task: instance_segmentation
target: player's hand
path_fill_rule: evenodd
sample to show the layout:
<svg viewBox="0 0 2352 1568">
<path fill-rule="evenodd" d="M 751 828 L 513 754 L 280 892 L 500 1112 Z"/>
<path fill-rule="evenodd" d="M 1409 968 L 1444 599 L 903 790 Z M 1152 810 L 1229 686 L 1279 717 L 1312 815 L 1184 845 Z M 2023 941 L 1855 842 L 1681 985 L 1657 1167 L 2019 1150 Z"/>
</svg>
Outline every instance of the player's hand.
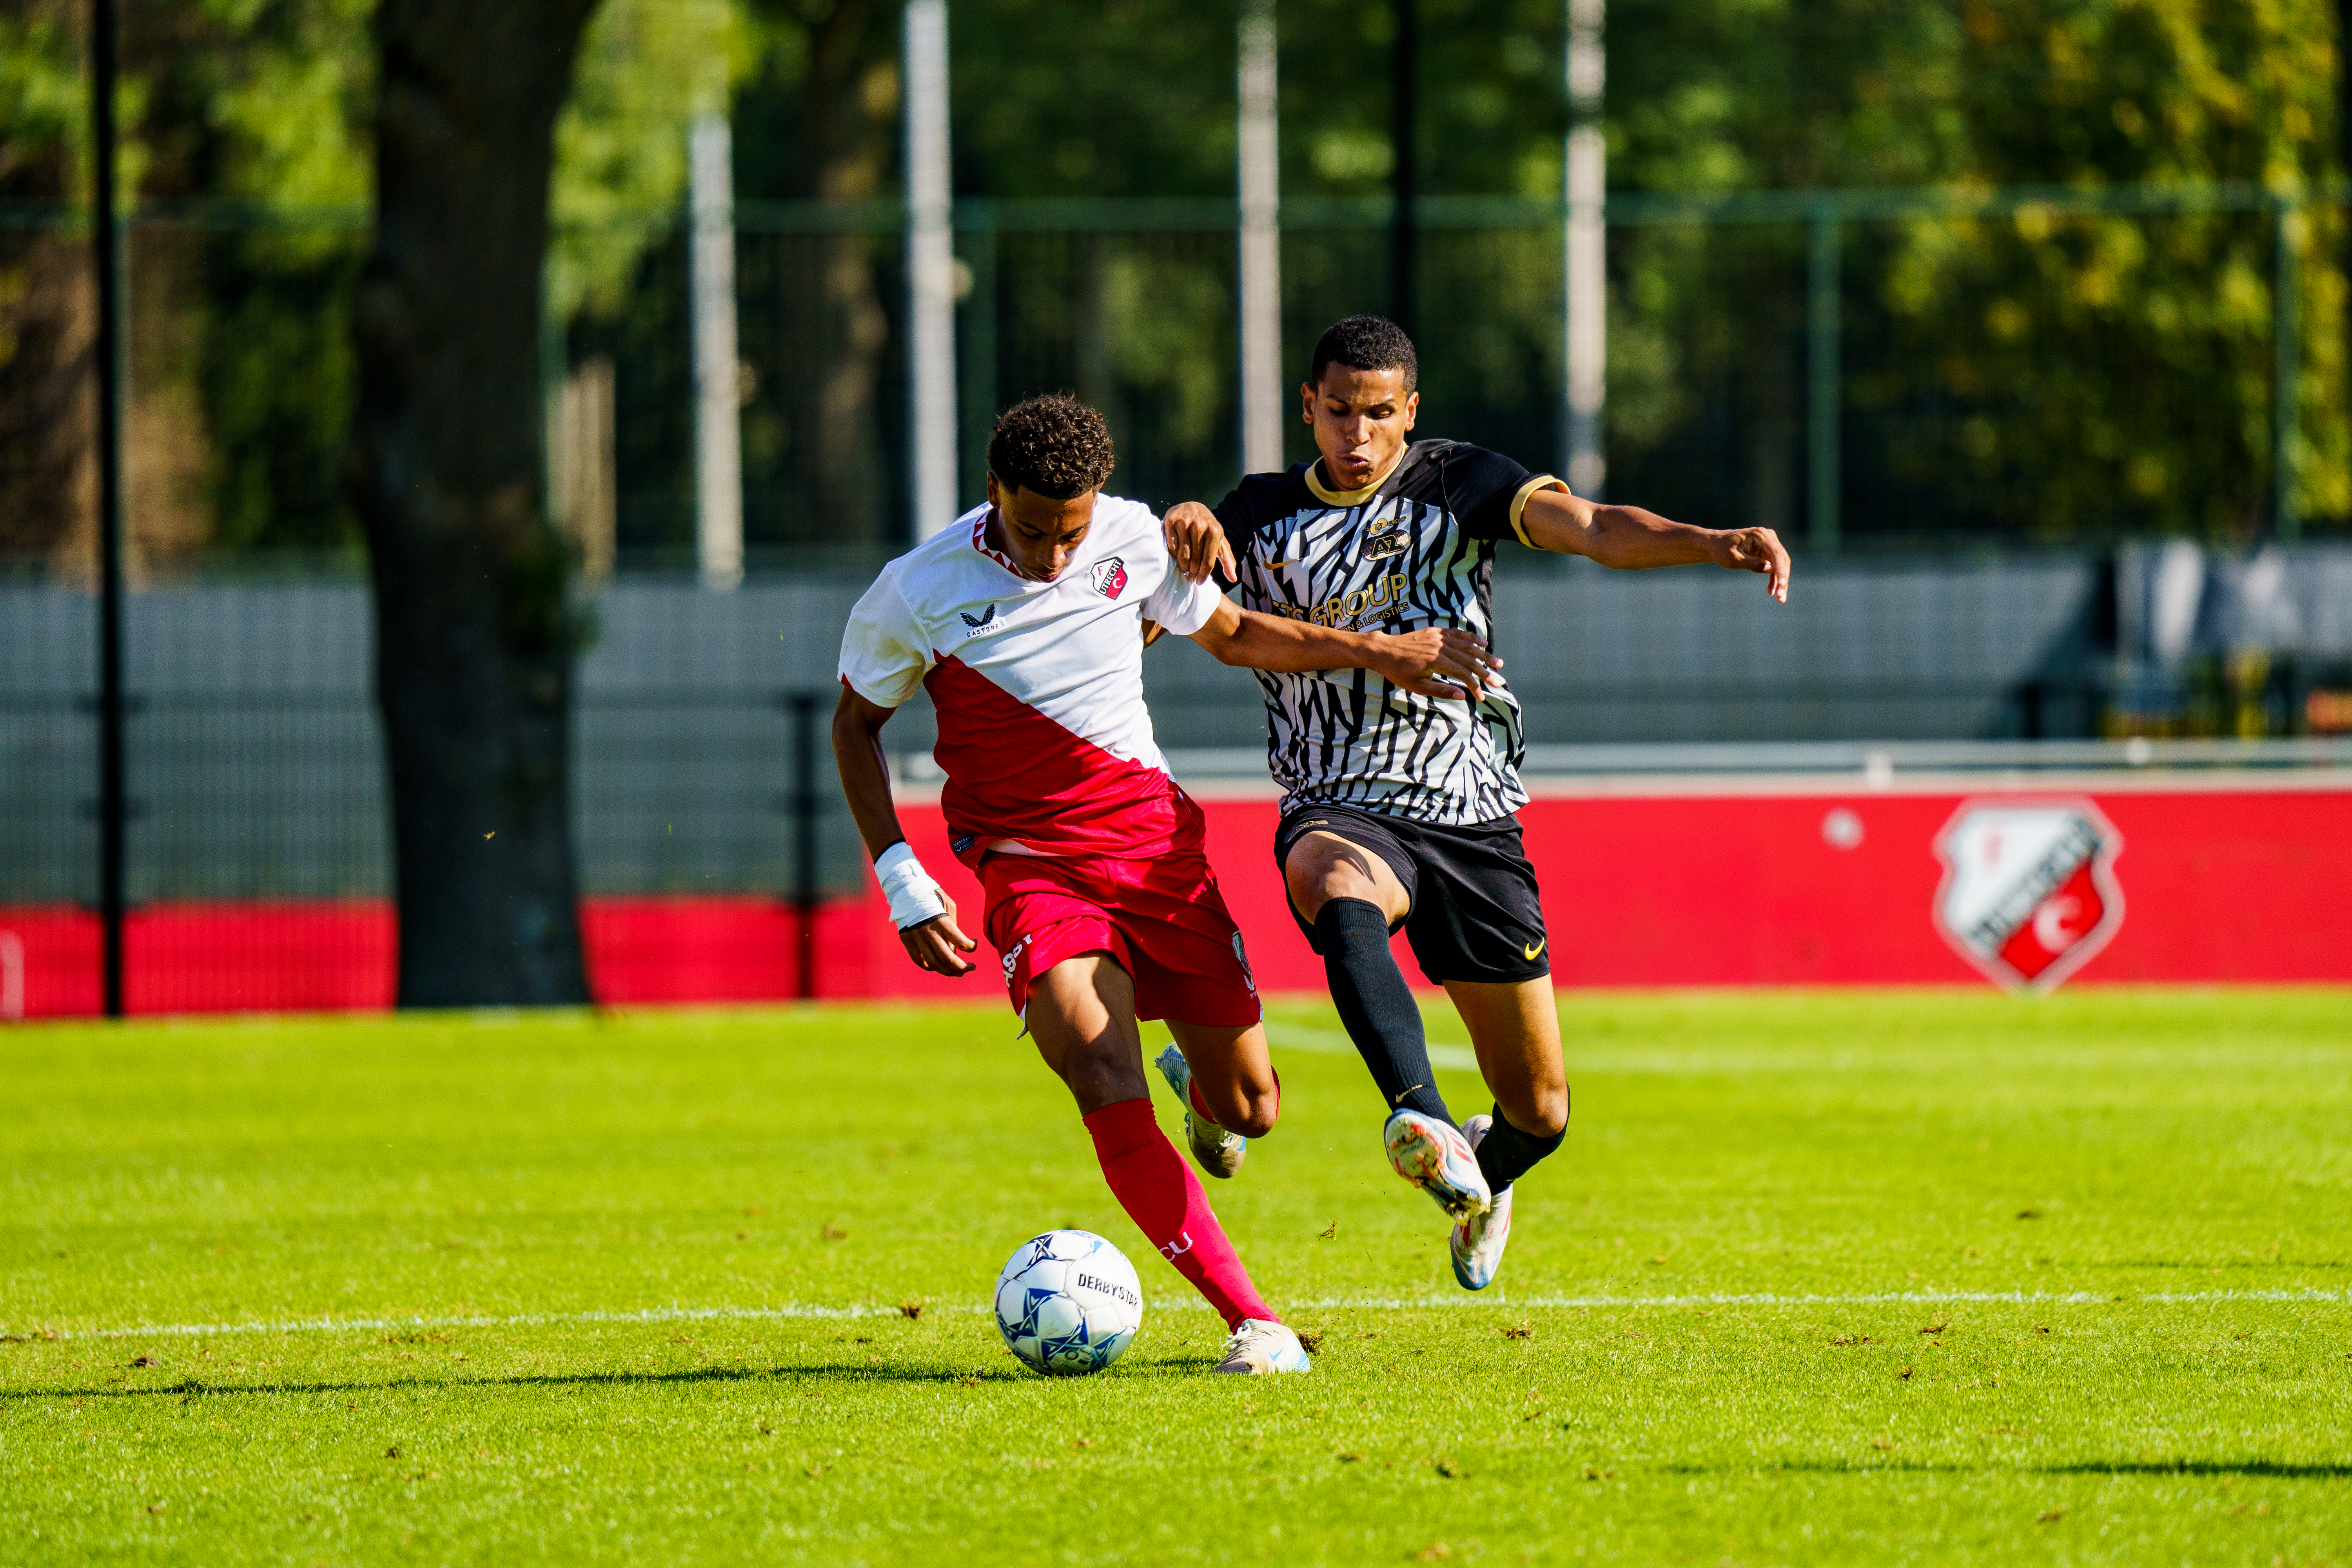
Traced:
<svg viewBox="0 0 2352 1568">
<path fill-rule="evenodd" d="M 1780 603 L 1787 602 L 1791 567 L 1790 555 L 1771 529 L 1760 527 L 1722 531 L 1713 534 L 1709 548 L 1717 563 L 1727 569 L 1747 571 L 1768 575 L 1768 592 Z"/>
<path fill-rule="evenodd" d="M 977 942 L 962 933 L 956 923 L 956 905 L 943 889 L 940 894 L 947 913 L 898 932 L 910 958 L 919 968 L 951 977 L 960 977 L 973 972 L 977 966 L 964 960 L 961 954 L 977 950 Z"/>
<path fill-rule="evenodd" d="M 1198 501 L 1184 501 L 1168 510 L 1163 521 L 1167 547 L 1188 581 L 1197 584 L 1208 579 L 1213 569 L 1221 566 L 1229 579 L 1236 575 L 1235 560 L 1220 522 L 1210 509 Z"/>
<path fill-rule="evenodd" d="M 1483 700 L 1486 688 L 1505 685 L 1498 672 L 1505 661 L 1491 654 L 1483 639 L 1458 628 L 1426 628 L 1407 634 L 1373 634 L 1374 646 L 1368 665 L 1395 686 L 1425 696 L 1444 700 Z"/>
</svg>

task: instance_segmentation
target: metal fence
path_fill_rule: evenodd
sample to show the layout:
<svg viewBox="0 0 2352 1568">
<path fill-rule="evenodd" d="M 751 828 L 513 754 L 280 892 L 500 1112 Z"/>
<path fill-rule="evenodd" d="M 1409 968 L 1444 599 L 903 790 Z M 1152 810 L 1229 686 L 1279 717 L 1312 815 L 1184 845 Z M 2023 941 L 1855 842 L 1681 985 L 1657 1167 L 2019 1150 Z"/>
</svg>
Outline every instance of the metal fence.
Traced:
<svg viewBox="0 0 2352 1568">
<path fill-rule="evenodd" d="M 2150 549 L 2106 558 L 2053 555 L 1949 565 L 1850 562 L 1808 567 L 1789 606 L 1771 605 L 1751 577 L 1712 572 L 1617 574 L 1565 560 L 1497 576 L 1496 636 L 1537 748 L 1717 743 L 1728 763 L 1758 744 L 2290 735 L 2352 724 L 2352 715 L 2315 727 L 2310 694 L 2352 690 L 2352 550 L 2308 546 L 2253 561 Z M 858 888 L 865 864 L 839 800 L 825 738 L 840 629 L 866 578 L 854 570 L 813 571 L 715 595 L 687 578 L 624 577 L 601 594 L 578 684 L 574 800 L 583 890 L 595 896 L 790 892 L 802 874 L 793 806 L 804 755 L 814 776 L 818 888 Z M 131 595 L 126 617 L 131 898 L 140 901 L 383 898 L 391 892 L 380 740 L 371 690 L 369 595 L 351 579 L 183 585 Z M 93 599 L 69 586 L 18 581 L 0 594 L 0 906 L 87 901 L 94 866 Z M 1189 767 L 1263 772 L 1263 711 L 1255 682 L 1178 638 L 1147 656 L 1147 687 L 1160 742 Z M 919 696 L 884 733 L 905 777 L 925 777 L 935 721 Z M 2227 667 L 2261 659 L 2261 681 L 2233 689 Z"/>
<path fill-rule="evenodd" d="M 1699 523 L 1780 525 L 1799 545 L 1798 596 L 1785 611 L 1727 574 L 1608 574 L 1580 562 L 1512 557 L 1496 589 L 1502 647 L 1545 766 L 1689 765 L 1659 747 L 1982 743 L 2290 737 L 2352 728 L 2352 552 L 2314 541 L 2352 509 L 2341 356 L 2332 338 L 2340 208 L 2249 188 L 2182 191 L 1798 193 L 1611 199 L 1610 490 Z M 545 326 L 552 498 L 599 577 L 599 641 L 583 656 L 573 788 L 583 891 L 597 899 L 847 891 L 864 874 L 821 741 L 839 625 L 856 592 L 908 533 L 901 222 L 895 204 L 741 205 L 735 211 L 749 580 L 731 595 L 695 585 L 691 348 L 683 226 L 645 225 L 632 286 L 618 307 Z M 391 892 L 380 742 L 369 687 L 367 601 L 339 482 L 352 388 L 346 323 L 365 215 L 270 215 L 202 206 L 145 213 L 131 226 L 133 593 L 128 620 L 129 896 L 139 906 L 381 903 Z M 961 485 L 977 500 L 992 412 L 1026 393 L 1069 387 L 1109 413 L 1123 458 L 1114 487 L 1158 504 L 1221 493 L 1239 465 L 1234 211 L 1226 202 L 970 203 L 957 206 Z M 17 319 L 19 353 L 0 370 L 0 549 L 24 564 L 0 589 L 0 908 L 76 911 L 95 898 L 96 658 L 86 496 L 39 325 Z M 1545 202 L 1430 197 L 1418 204 L 1424 434 L 1467 437 L 1548 466 L 1559 439 L 1560 213 Z M 1385 203 L 1289 204 L 1281 237 L 1286 362 L 1300 366 L 1323 321 L 1390 303 Z M 1263 720 L 1252 682 L 1175 641 L 1147 662 L 1156 721 L 1182 773 L 1253 773 Z M 0 213 L 0 250 L 32 280 L 87 263 L 68 214 Z M 925 774 L 930 719 L 919 700 L 887 731 L 908 779 Z"/>
<path fill-rule="evenodd" d="M 1699 523 L 1777 525 L 1818 552 L 1894 540 L 2107 541 L 2156 531 L 2237 540 L 2352 516 L 2336 254 L 2345 223 L 2337 194 L 2211 187 L 1618 194 L 1609 198 L 1610 342 L 1605 445 L 1611 493 Z M 199 204 L 145 211 L 129 226 L 133 535 L 151 562 L 220 548 L 348 548 L 352 535 L 339 488 L 352 381 L 346 318 L 366 237 L 364 212 L 271 213 Z M 1223 201 L 967 201 L 954 209 L 961 499 L 977 500 L 993 411 L 1034 391 L 1073 389 L 1108 411 L 1123 456 L 1117 486 L 1153 503 L 1222 494 L 1239 468 L 1235 207 Z M 746 537 L 755 572 L 808 546 L 876 552 L 909 536 L 902 209 L 880 203 L 740 203 L 734 209 Z M 622 226 L 637 259 L 625 292 L 543 331 L 556 500 L 577 529 L 602 531 L 625 566 L 679 566 L 691 559 L 696 477 L 688 230 L 682 214 Z M 1561 461 L 1562 215 L 1556 203 L 1433 195 L 1418 201 L 1416 330 L 1423 358 L 1423 433 L 1475 439 L 1543 468 Z M 1283 363 L 1301 369 L 1320 326 L 1350 310 L 1393 309 L 1386 202 L 1302 200 L 1282 208 Z M 87 536 L 86 502 L 56 441 L 16 431 L 0 449 L 0 549 L 68 556 Z M 87 266 L 68 213 L 19 208 L 0 214 L 0 258 L 28 279 L 26 300 L 80 308 L 41 279 Z M 67 429 L 77 405 L 42 392 L 42 323 L 20 301 L 14 321 L 26 349 L 0 371 L 0 405 Z M 1288 458 L 1308 457 L 1305 430 L 1290 424 Z"/>
</svg>

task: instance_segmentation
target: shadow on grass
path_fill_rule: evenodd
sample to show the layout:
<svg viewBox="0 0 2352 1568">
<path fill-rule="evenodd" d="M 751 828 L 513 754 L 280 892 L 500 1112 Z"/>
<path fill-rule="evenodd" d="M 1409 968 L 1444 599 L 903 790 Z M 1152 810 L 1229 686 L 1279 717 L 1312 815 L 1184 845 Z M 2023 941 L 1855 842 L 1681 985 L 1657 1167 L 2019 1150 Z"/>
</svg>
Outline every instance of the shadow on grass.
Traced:
<svg viewBox="0 0 2352 1568">
<path fill-rule="evenodd" d="M 1969 1475 L 1973 1474 L 2117 1476 L 2245 1477 L 2326 1479 L 2352 1479 L 2352 1463 L 2302 1464 L 2258 1460 L 2237 1462 L 2198 1460 L 2163 1461 L 2113 1461 L 2093 1460 L 2064 1464 L 1953 1464 L 1849 1461 L 1787 1463 L 1765 1466 L 1662 1466 L 1665 1474 L 1708 1475 L 1764 1470 L 1790 1473 L 1864 1475 L 1874 1473 Z"/>
<path fill-rule="evenodd" d="M 757 1368 L 715 1367 L 641 1372 L 591 1372 L 443 1379 L 413 1376 L 378 1381 L 209 1384 L 193 1379 L 145 1387 L 88 1387 L 0 1390 L 0 1405 L 101 1399 L 194 1399 L 216 1396 L 296 1395 L 394 1392 L 411 1389 L 560 1388 L 773 1383 L 786 1385 L 810 1382 L 877 1385 L 968 1385 L 1070 1381 L 1044 1378 L 1024 1370 L 1003 1366 L 977 1369 L 921 1369 L 860 1363 Z M 1122 1381 L 1192 1376 L 1205 1369 L 1199 1362 L 1161 1361 L 1123 1365 L 1109 1375 Z"/>
</svg>

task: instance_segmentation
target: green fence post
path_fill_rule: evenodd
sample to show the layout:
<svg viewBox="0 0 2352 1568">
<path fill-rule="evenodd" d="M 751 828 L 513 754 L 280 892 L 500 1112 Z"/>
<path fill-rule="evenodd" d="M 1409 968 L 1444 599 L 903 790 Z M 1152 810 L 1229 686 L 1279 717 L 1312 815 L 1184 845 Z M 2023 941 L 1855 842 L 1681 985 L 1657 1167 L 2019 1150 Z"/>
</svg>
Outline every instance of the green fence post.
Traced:
<svg viewBox="0 0 2352 1568">
<path fill-rule="evenodd" d="M 2275 537 L 2284 540 L 2296 540 L 2301 531 L 2299 484 L 2299 283 L 2295 239 L 2300 224 L 2300 206 L 2282 196 L 2274 206 L 2274 238 L 2273 465 Z"/>
<path fill-rule="evenodd" d="M 1809 544 L 1816 551 L 1832 554 L 1839 549 L 1842 526 L 1841 218 L 1838 207 L 1825 203 L 1813 208 L 1809 222 L 1808 294 L 1808 408 Z"/>
</svg>

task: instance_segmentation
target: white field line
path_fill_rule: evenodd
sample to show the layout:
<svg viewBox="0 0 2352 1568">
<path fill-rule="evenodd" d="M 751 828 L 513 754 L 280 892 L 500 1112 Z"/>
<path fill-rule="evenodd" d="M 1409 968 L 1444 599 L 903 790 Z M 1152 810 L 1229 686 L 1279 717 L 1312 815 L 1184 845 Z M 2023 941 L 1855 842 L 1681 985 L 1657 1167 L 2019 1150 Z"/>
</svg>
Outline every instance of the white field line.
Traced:
<svg viewBox="0 0 2352 1568">
<path fill-rule="evenodd" d="M 1570 1310 L 1739 1306 L 1759 1307 L 1985 1304 L 2163 1305 L 2239 1303 L 2336 1304 L 2352 1302 L 2352 1290 L 2312 1289 L 2163 1292 L 2132 1295 L 2090 1291 L 1905 1291 L 1847 1293 L 1703 1293 L 1639 1296 L 1620 1295 L 1470 1296 L 1314 1299 L 1292 1304 L 1296 1310 Z M 789 1303 L 766 1307 L 672 1307 L 627 1311 L 600 1310 L 568 1313 L 304 1319 L 153 1325 L 58 1331 L 58 1340 L 171 1338 L 262 1334 L 615 1324 L 625 1325 L 727 1321 L 851 1320 L 900 1315 L 893 1306 Z M 1207 1310 L 1206 1304 L 1188 1296 L 1156 1302 L 1155 1310 Z M 935 1310 L 977 1314 L 990 1310 L 983 1302 Z"/>
</svg>

